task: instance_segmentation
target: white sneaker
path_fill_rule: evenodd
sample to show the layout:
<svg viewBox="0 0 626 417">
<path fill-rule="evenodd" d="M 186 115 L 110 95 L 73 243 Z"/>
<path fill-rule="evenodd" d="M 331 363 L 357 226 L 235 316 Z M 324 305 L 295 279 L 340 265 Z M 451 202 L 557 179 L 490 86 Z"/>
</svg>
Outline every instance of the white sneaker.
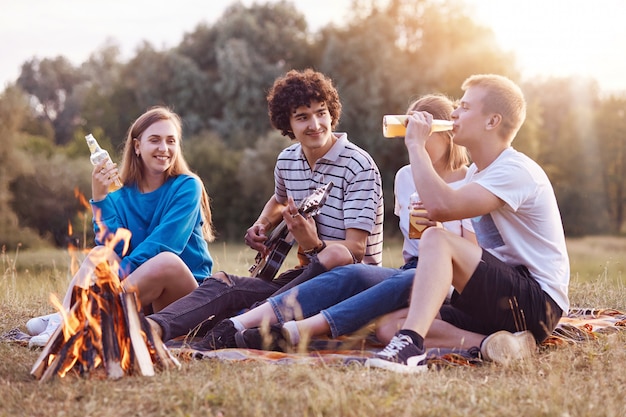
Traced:
<svg viewBox="0 0 626 417">
<path fill-rule="evenodd" d="M 492 334 L 486 337 L 481 344 L 480 349 L 483 359 L 489 360 L 496 363 L 504 365 L 508 365 L 514 361 L 524 359 L 532 356 L 536 350 L 536 342 L 531 332 L 527 331 L 512 333 L 503 330 Z"/>
<path fill-rule="evenodd" d="M 53 313 L 47 315 L 31 318 L 26 324 L 26 328 L 28 333 L 32 336 L 38 335 L 44 331 L 47 327 L 50 317 L 54 314 L 59 314 L 57 313 Z"/>
<path fill-rule="evenodd" d="M 60 325 L 62 320 L 59 313 L 55 313 L 48 316 L 48 321 L 45 330 L 38 334 L 32 337 L 29 341 L 29 348 L 42 347 L 46 345 L 52 335 Z"/>
</svg>

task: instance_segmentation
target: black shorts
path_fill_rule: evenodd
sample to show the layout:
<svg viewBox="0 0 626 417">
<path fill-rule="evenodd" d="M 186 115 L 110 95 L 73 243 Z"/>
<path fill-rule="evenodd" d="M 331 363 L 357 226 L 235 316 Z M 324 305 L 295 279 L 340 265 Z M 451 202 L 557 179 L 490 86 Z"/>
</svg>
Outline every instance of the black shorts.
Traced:
<svg viewBox="0 0 626 417">
<path fill-rule="evenodd" d="M 443 306 L 440 311 L 441 319 L 459 328 L 486 335 L 502 330 L 513 332 L 530 329 L 538 343 L 544 341 L 553 331 L 562 315 L 562 310 L 549 295 L 544 292 L 525 266 L 509 266 L 483 249 L 481 261 L 472 275 L 461 294 L 454 291 L 450 303 Z"/>
</svg>

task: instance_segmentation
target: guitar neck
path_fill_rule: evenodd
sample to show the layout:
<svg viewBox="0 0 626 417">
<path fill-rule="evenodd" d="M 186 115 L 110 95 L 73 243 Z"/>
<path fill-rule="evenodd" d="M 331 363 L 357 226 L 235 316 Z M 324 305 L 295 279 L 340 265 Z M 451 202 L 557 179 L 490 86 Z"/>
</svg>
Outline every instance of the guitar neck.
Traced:
<svg viewBox="0 0 626 417">
<path fill-rule="evenodd" d="M 288 229 L 285 221 L 283 219 L 270 233 L 268 237 L 267 242 L 268 243 L 272 242 L 279 238 L 282 238 L 287 235 Z"/>
</svg>

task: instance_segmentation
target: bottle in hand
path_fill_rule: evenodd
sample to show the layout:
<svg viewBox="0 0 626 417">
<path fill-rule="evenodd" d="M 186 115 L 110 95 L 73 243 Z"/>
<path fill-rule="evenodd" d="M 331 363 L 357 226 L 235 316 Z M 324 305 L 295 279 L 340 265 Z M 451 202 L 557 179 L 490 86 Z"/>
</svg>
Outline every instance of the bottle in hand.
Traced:
<svg viewBox="0 0 626 417">
<path fill-rule="evenodd" d="M 419 202 L 419 196 L 416 192 L 410 195 L 409 216 L 409 239 L 417 239 L 421 238 L 422 232 L 429 226 L 417 223 L 418 219 L 425 219 L 426 210 L 420 209 L 416 207 Z M 418 215 L 422 214 L 422 216 Z"/>
<path fill-rule="evenodd" d="M 383 118 L 383 136 L 387 138 L 402 137 L 406 136 L 406 127 L 408 116 L 406 115 L 385 115 Z M 434 119 L 431 125 L 431 133 L 453 130 L 453 121 Z"/>
<path fill-rule="evenodd" d="M 108 152 L 100 147 L 97 141 L 91 133 L 85 137 L 86 141 L 91 153 L 90 158 L 91 163 L 95 166 L 102 162 L 103 160 L 107 160 L 107 164 L 112 164 L 113 163 Z M 109 187 L 109 192 L 114 191 L 122 187 L 122 183 L 120 179 L 116 176 L 114 180 Z"/>
</svg>

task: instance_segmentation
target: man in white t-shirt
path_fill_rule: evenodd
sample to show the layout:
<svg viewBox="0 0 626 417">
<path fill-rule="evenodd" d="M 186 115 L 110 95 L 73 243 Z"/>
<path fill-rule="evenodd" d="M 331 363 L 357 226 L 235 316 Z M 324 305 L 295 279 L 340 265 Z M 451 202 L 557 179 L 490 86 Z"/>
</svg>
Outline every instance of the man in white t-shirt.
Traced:
<svg viewBox="0 0 626 417">
<path fill-rule="evenodd" d="M 416 271 L 407 319 L 385 349 L 368 361 L 368 365 L 400 372 L 413 372 L 426 370 L 425 336 L 432 347 L 439 336 L 445 334 L 447 340 L 456 337 L 466 345 L 479 347 L 484 358 L 505 364 L 514 359 L 530 356 L 536 347 L 535 343 L 545 340 L 557 325 L 562 313 L 568 309 L 569 262 L 560 214 L 552 187 L 544 171 L 531 159 L 512 148 L 511 144 L 526 116 L 526 103 L 520 88 L 502 75 L 472 75 L 463 84 L 464 95 L 453 113 L 455 143 L 466 147 L 473 162 L 467 173 L 464 186 L 454 190 L 435 173 L 424 144 L 430 133 L 432 116 L 424 112 L 413 112 L 409 119 L 405 141 L 417 189 L 431 219 L 439 221 L 467 218 L 472 219 L 479 246 L 474 245 L 454 234 L 440 228 L 427 228 L 420 241 L 420 259 Z M 450 304 L 441 307 L 451 284 L 455 289 Z"/>
</svg>

